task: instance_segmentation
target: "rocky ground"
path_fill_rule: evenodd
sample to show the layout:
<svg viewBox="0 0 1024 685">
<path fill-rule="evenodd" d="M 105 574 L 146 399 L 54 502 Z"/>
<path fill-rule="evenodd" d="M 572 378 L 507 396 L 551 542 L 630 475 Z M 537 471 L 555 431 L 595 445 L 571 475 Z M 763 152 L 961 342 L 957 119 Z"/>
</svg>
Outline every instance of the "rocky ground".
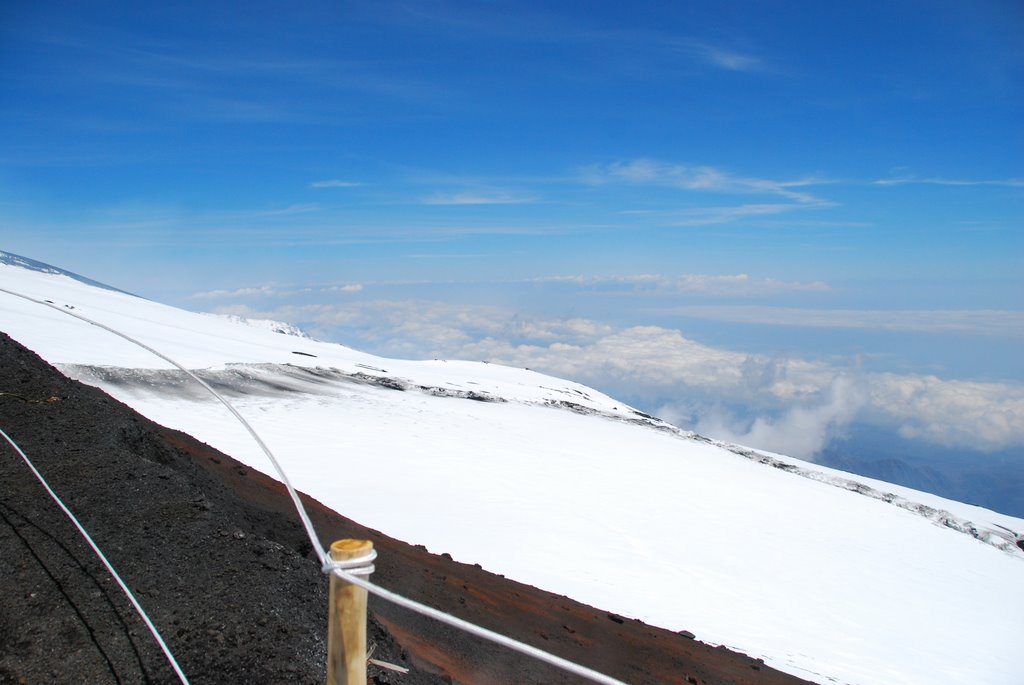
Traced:
<svg viewBox="0 0 1024 685">
<path fill-rule="evenodd" d="M 17 442 L 94 537 L 152 617 L 192 683 L 321 683 L 325 681 L 326 580 L 281 485 L 184 434 L 157 426 L 96 389 L 73 382 L 0 333 L 0 427 Z M 170 683 L 178 680 L 145 627 L 99 561 L 7 443 L 0 440 L 0 669 L 0 683 Z M 306 498 L 323 543 L 346 537 L 371 538 L 380 553 L 373 581 L 406 595 L 632 683 L 778 685 L 804 682 L 740 654 L 702 644 L 688 635 L 661 630 L 511 581 L 365 528 Z M 412 669 L 406 675 L 370 666 L 371 682 L 416 685 L 432 683 L 577 683 L 583 680 L 371 598 L 370 643 L 377 645 L 373 657 Z"/>
</svg>

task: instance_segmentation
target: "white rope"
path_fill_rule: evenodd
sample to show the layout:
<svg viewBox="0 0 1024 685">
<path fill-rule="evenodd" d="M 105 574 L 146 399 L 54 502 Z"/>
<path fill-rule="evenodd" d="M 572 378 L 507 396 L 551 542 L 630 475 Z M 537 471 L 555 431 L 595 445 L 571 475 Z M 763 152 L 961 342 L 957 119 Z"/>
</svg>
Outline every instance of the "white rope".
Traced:
<svg viewBox="0 0 1024 685">
<path fill-rule="evenodd" d="M 373 571 L 373 565 L 365 565 L 376 557 L 376 550 L 365 558 L 340 561 L 333 560 L 321 546 L 313 525 L 304 506 L 279 463 L 270 450 L 252 427 L 230 403 L 202 379 L 179 363 L 145 344 L 117 330 L 63 307 L 0 287 L 2 292 L 41 304 L 112 333 L 148 351 L 186 373 L 219 400 L 246 429 L 265 454 L 284 484 L 303 523 L 311 543 L 318 556 L 323 573 L 332 573 L 353 584 L 381 598 L 531 657 L 545 662 L 569 672 L 605 685 L 627 685 L 626 683 L 570 661 L 415 601 L 364 580 L 358 576 Z M 360 562 L 353 570 L 345 566 L 353 562 Z"/>
<path fill-rule="evenodd" d="M 322 568 L 323 573 L 329 574 L 335 571 L 342 571 L 351 575 L 367 576 L 371 574 L 375 571 L 375 567 L 372 563 L 377 557 L 377 550 L 371 549 L 368 553 L 362 556 L 349 559 L 339 560 L 329 556 Z"/>
<path fill-rule="evenodd" d="M 1 428 L 0 433 L 21 457 L 50 496 L 75 526 L 113 577 L 145 623 L 154 638 L 159 645 L 179 679 L 185 685 L 189 685 L 189 682 L 161 635 L 131 591 L 92 538 L 75 516 L 56 494 L 19 445 Z"/>
<path fill-rule="evenodd" d="M 624 682 L 522 642 L 482 627 L 405 597 L 342 570 L 333 570 L 334 575 L 383 599 L 479 637 L 493 642 L 597 683 L 605 685 L 629 685 Z"/>
<path fill-rule="evenodd" d="M 374 567 L 372 563 L 377 557 L 377 550 L 371 549 L 367 554 L 352 559 L 338 560 L 330 558 L 323 568 L 325 573 L 332 574 L 345 581 L 364 589 L 380 598 L 457 628 L 479 637 L 492 641 L 509 648 L 595 682 L 610 685 L 627 685 L 620 681 L 522 642 L 479 626 L 408 598 L 369 582 L 365 577 L 373 573 Z"/>
</svg>

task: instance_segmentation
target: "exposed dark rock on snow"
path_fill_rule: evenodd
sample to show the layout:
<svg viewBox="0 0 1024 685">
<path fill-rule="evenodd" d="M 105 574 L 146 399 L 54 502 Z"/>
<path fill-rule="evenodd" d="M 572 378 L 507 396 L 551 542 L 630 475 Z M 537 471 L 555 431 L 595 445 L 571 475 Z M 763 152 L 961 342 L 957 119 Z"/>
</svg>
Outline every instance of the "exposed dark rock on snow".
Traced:
<svg viewBox="0 0 1024 685">
<path fill-rule="evenodd" d="M 0 425 L 25 451 L 94 536 L 150 614 L 193 683 L 323 683 L 326 618 L 326 583 L 281 485 L 184 434 L 155 425 L 94 388 L 71 381 L 8 338 L 0 334 Z M 145 628 L 98 560 L 5 442 L 0 447 L 0 658 L 0 683 L 171 683 L 177 680 Z M 691 633 L 675 634 L 516 583 L 369 530 L 306 498 L 323 543 L 343 537 L 371 537 L 380 554 L 373 580 L 407 595 L 633 683 L 793 684 L 804 681 L 773 671 L 750 658 L 694 641 Z M 370 667 L 375 683 L 577 683 L 581 680 L 371 598 L 370 641 L 378 646 L 373 657 L 413 668 L 403 675 Z"/>
<path fill-rule="evenodd" d="M 1018 542 L 1019 533 L 998 525 L 984 526 L 954 515 L 948 511 L 910 500 L 893 493 L 877 489 L 853 478 L 830 475 L 818 469 L 805 468 L 748 448 L 707 438 L 695 434 L 692 438 L 722 447 L 735 454 L 762 464 L 807 478 L 832 485 L 874 499 L 880 500 L 923 517 L 937 524 L 970 536 L 984 543 L 1006 552 L 1015 553 L 1014 546 L 1024 549 Z"/>
<path fill-rule="evenodd" d="M 504 398 L 481 391 L 465 390 L 449 388 L 444 388 L 436 386 L 422 386 L 417 386 L 420 391 L 433 396 L 442 397 L 448 397 L 460 399 L 465 399 L 482 402 L 492 402 L 501 403 L 508 402 Z"/>
<path fill-rule="evenodd" d="M 597 413 L 596 410 L 578 403 L 562 400 L 548 400 L 544 403 L 549 406 L 565 409 L 584 415 L 592 415 Z"/>
</svg>

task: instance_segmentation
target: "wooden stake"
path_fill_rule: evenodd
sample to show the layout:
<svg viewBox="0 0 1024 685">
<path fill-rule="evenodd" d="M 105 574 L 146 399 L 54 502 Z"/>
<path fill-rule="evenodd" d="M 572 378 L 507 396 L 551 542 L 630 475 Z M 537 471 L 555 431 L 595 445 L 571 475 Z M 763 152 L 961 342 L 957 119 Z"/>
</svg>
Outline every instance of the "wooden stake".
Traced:
<svg viewBox="0 0 1024 685">
<path fill-rule="evenodd" d="M 330 574 L 328 644 L 327 685 L 367 685 L 367 642 L 366 638 L 367 608 L 367 591 Z M 364 556 L 373 549 L 372 541 L 364 540 L 344 539 L 333 542 L 330 548 L 331 558 L 337 561 L 348 560 Z"/>
</svg>

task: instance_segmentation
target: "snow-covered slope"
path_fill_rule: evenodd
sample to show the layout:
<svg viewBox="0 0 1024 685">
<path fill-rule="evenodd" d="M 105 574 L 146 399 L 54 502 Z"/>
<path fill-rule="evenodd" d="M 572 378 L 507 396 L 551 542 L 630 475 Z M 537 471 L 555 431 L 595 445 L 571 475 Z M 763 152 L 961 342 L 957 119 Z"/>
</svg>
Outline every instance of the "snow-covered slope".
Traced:
<svg viewBox="0 0 1024 685">
<path fill-rule="evenodd" d="M 277 454 L 297 487 L 346 515 L 402 539 L 605 609 L 762 657 L 772 666 L 816 681 L 867 684 L 1019 683 L 1018 646 L 1024 631 L 1024 553 L 1015 544 L 1024 520 L 783 457 L 710 442 L 640 414 L 594 389 L 537 373 L 478 362 L 390 360 L 297 336 L 282 328 L 178 310 L 44 269 L 30 269 L 0 262 L 0 323 L 3 330 L 76 378 L 99 386 L 159 422 L 188 432 L 262 471 L 270 470 L 263 456 L 223 409 L 171 366 L 108 332 L 64 314 L 74 311 L 132 336 L 195 370 L 226 394 Z M 50 302 L 50 307 L 10 293 Z"/>
</svg>

